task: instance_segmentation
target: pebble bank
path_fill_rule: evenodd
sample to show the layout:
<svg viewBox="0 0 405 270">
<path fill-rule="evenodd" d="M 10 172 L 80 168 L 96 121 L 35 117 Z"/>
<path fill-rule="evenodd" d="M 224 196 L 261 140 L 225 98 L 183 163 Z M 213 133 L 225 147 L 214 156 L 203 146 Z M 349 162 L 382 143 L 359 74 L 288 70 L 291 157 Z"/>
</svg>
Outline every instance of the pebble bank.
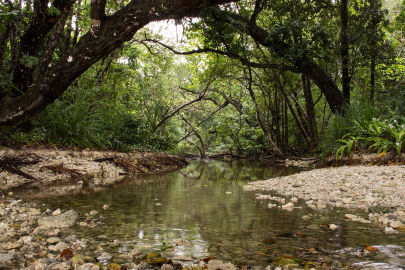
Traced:
<svg viewBox="0 0 405 270">
<path fill-rule="evenodd" d="M 287 210 L 294 209 L 296 202 L 301 199 L 311 208 L 315 208 L 320 209 L 330 207 L 339 207 L 348 209 L 346 218 L 364 223 L 377 222 L 383 225 L 386 233 L 397 233 L 405 230 L 405 203 L 404 199 L 405 195 L 405 166 L 392 165 L 394 166 L 349 166 L 334 168 L 326 168 L 302 172 L 298 174 L 261 181 L 253 182 L 243 188 L 246 190 L 257 190 L 255 191 L 271 190 L 276 192 L 282 196 L 274 196 L 257 194 L 257 199 L 267 199 L 271 201 L 267 207 L 280 207 Z M 369 213 L 367 219 L 350 214 L 350 209 L 360 209 L 364 210 Z"/>
</svg>

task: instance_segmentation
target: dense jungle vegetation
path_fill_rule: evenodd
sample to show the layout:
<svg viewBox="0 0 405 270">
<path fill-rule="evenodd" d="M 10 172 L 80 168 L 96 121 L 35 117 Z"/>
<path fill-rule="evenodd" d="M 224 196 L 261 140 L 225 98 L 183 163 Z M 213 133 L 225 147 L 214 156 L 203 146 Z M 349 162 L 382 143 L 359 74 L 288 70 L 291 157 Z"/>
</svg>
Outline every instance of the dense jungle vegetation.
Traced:
<svg viewBox="0 0 405 270">
<path fill-rule="evenodd" d="M 0 133 L 2 144 L 11 145 L 53 144 L 74 147 L 104 149 L 170 151 L 176 153 L 195 153 L 204 156 L 221 153 L 251 157 L 321 154 L 349 155 L 354 150 L 381 152 L 394 151 L 400 155 L 405 146 L 405 36 L 405 1 L 381 0 L 281 0 L 205 1 L 153 0 L 147 1 L 111 0 L 76 1 L 0 0 L 0 107 Z"/>
</svg>

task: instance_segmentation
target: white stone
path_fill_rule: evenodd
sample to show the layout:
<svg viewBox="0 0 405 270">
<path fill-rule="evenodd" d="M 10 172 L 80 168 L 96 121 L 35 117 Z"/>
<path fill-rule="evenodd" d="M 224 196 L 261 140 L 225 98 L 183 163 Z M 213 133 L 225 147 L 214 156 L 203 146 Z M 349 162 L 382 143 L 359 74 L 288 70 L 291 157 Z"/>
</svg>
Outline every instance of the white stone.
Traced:
<svg viewBox="0 0 405 270">
<path fill-rule="evenodd" d="M 50 251 L 59 252 L 63 251 L 65 249 L 69 249 L 70 247 L 69 245 L 63 242 L 58 242 L 58 244 L 54 245 L 50 245 L 48 248 Z"/>
<path fill-rule="evenodd" d="M 399 232 L 394 229 L 395 228 L 389 227 L 385 227 L 384 230 L 385 233 L 388 234 L 398 233 Z"/>
<path fill-rule="evenodd" d="M 52 267 L 52 270 L 67 270 L 72 269 L 69 267 L 71 266 L 66 263 L 67 262 L 63 262 L 61 263 L 56 265 Z"/>
<path fill-rule="evenodd" d="M 1 245 L 1 247 L 5 249 L 5 250 L 9 250 L 18 248 L 22 246 L 23 245 L 23 241 L 18 241 L 16 242 L 9 242 Z"/>
<path fill-rule="evenodd" d="M 195 259 L 189 256 L 183 255 L 178 255 L 180 256 L 176 256 L 172 259 L 176 260 L 181 261 L 194 261 Z"/>
<path fill-rule="evenodd" d="M 283 204 L 281 208 L 284 209 L 292 209 L 294 207 L 294 203 L 290 202 L 288 203 L 284 205 Z"/>
<path fill-rule="evenodd" d="M 395 229 L 399 228 L 403 228 L 404 226 L 404 224 L 400 221 L 392 221 L 391 223 L 390 221 L 390 226 Z"/>
<path fill-rule="evenodd" d="M 330 224 L 329 227 L 331 230 L 334 230 L 338 228 L 338 226 L 334 224 Z"/>
<path fill-rule="evenodd" d="M 346 198 L 348 197 L 342 199 L 343 204 L 344 203 L 347 204 L 351 203 L 352 199 L 353 198 Z"/>
<path fill-rule="evenodd" d="M 23 242 L 25 244 L 26 244 L 32 241 L 34 239 L 32 237 L 28 236 L 24 236 L 20 238 Z"/>
<path fill-rule="evenodd" d="M 46 241 L 51 244 L 55 244 L 61 241 L 58 237 L 51 237 L 46 240 Z"/>
<path fill-rule="evenodd" d="M 60 209 L 58 207 L 58 209 L 52 212 L 53 217 L 54 216 L 57 216 L 61 214 L 62 213 Z"/>
</svg>

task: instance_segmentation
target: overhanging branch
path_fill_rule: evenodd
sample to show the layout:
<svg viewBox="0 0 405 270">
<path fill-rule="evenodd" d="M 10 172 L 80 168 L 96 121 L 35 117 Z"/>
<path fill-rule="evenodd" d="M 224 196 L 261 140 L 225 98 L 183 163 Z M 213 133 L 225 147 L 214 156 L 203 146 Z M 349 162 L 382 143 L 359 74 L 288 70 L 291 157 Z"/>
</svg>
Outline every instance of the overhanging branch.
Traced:
<svg viewBox="0 0 405 270">
<path fill-rule="evenodd" d="M 229 57 L 240 61 L 242 65 L 249 66 L 255 68 L 266 68 L 284 70 L 290 71 L 296 73 L 301 73 L 301 71 L 294 67 L 280 64 L 262 63 L 252 62 L 245 58 L 237 54 L 233 53 L 210 48 L 199 48 L 194 50 L 186 51 L 179 51 L 170 46 L 165 44 L 158 40 L 148 38 L 144 38 L 146 39 L 136 41 L 144 45 L 151 51 L 145 42 L 150 42 L 158 44 L 163 47 L 178 55 L 190 55 L 202 53 L 207 53 L 209 52 Z"/>
</svg>

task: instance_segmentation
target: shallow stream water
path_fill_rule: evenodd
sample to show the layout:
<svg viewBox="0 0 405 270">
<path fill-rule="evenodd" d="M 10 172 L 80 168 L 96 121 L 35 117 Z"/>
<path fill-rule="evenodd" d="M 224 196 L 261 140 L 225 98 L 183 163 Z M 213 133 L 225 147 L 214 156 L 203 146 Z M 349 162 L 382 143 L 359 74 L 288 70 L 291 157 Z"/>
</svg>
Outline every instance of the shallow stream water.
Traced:
<svg viewBox="0 0 405 270">
<path fill-rule="evenodd" d="M 267 204 L 271 202 L 256 200 L 255 192 L 243 190 L 243 186 L 252 181 L 297 173 L 300 169 L 289 167 L 274 166 L 258 162 L 240 161 L 229 162 L 211 161 L 198 161 L 181 170 L 169 174 L 138 176 L 126 180 L 118 185 L 98 190 L 54 198 L 40 199 L 44 208 L 68 210 L 75 209 L 84 215 L 92 210 L 107 218 L 106 222 L 99 224 L 96 228 L 78 227 L 76 232 L 80 238 L 94 239 L 101 238 L 111 240 L 116 239 L 127 244 L 111 248 L 111 253 L 125 253 L 134 248 L 139 249 L 147 253 L 158 253 L 173 245 L 167 250 L 179 255 L 183 254 L 199 258 L 210 257 L 242 265 L 269 265 L 273 260 L 281 255 L 287 255 L 309 261 L 323 261 L 328 265 L 334 265 L 342 267 L 346 264 L 358 262 L 358 267 L 373 266 L 379 269 L 401 269 L 405 264 L 405 234 L 397 234 L 387 235 L 374 224 L 365 224 L 346 220 L 344 214 L 349 213 L 367 217 L 368 213 L 361 211 L 355 212 L 345 209 L 328 209 L 316 210 L 306 207 L 305 202 L 297 202 L 299 207 L 289 211 L 278 208 L 268 209 Z M 361 250 L 366 246 L 374 246 L 380 250 L 379 254 L 366 254 Z M 325 226 L 332 223 L 338 225 L 337 230 L 331 230 Z M 103 209 L 103 205 L 109 205 L 108 209 Z"/>
</svg>

